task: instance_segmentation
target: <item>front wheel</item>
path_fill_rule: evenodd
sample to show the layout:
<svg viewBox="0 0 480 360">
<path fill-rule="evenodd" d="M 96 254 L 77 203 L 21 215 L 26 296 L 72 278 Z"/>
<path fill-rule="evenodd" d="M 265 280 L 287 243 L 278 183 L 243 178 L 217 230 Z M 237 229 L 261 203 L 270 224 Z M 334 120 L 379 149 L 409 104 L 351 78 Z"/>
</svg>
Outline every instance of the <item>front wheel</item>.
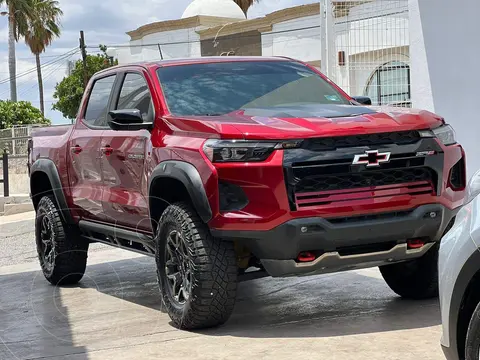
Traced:
<svg viewBox="0 0 480 360">
<path fill-rule="evenodd" d="M 382 276 L 390 288 L 396 293 L 402 297 L 410 299 L 425 299 L 438 297 L 438 253 L 439 247 L 437 243 L 422 257 L 411 261 L 389 265 L 381 266 L 380 269 Z"/>
<path fill-rule="evenodd" d="M 190 205 L 183 203 L 178 203 L 169 206 L 163 214 L 159 222 L 156 237 L 156 259 L 158 279 L 164 306 L 174 325 L 181 329 L 197 329 L 217 326 L 227 321 L 233 310 L 236 296 L 237 278 L 237 270 L 235 253 L 233 243 L 222 241 L 211 236 L 207 226 L 200 219 Z"/>
</svg>

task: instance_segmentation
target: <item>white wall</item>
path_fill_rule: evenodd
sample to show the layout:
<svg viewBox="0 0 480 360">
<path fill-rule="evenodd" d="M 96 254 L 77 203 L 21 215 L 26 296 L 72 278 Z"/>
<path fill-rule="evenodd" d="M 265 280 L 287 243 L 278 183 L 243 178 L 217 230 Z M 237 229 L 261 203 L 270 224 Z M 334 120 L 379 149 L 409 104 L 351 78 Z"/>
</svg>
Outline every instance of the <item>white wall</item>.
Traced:
<svg viewBox="0 0 480 360">
<path fill-rule="evenodd" d="M 285 56 L 304 61 L 316 61 L 321 59 L 320 27 L 320 19 L 319 15 L 315 15 L 287 21 L 280 23 L 274 24 L 272 28 L 272 32 L 266 32 L 262 33 L 262 55 L 267 56 Z M 277 32 L 307 27 L 315 27 L 308 29 L 290 32 L 278 33 Z"/>
<path fill-rule="evenodd" d="M 200 37 L 195 28 L 190 28 L 156 33 L 147 35 L 143 38 L 139 40 L 131 41 L 128 47 L 116 49 L 117 56 L 120 64 L 123 64 L 140 61 L 155 61 L 161 59 L 158 43 L 160 45 L 162 53 L 164 59 L 192 57 L 197 57 L 201 56 Z"/>
<path fill-rule="evenodd" d="M 480 128 L 479 115 L 477 103 L 479 95 L 480 73 L 478 64 L 480 56 L 480 49 L 478 37 L 480 30 L 480 22 L 478 18 L 480 11 L 480 2 L 476 0 L 462 0 L 461 5 L 457 2 L 449 0 L 410 0 L 412 38 L 410 51 L 412 75 L 413 106 L 430 109 L 442 116 L 455 127 L 458 139 L 466 149 L 467 157 L 467 169 L 470 177 L 480 166 L 480 157 L 476 155 L 480 152 L 479 136 L 477 132 Z"/>
</svg>

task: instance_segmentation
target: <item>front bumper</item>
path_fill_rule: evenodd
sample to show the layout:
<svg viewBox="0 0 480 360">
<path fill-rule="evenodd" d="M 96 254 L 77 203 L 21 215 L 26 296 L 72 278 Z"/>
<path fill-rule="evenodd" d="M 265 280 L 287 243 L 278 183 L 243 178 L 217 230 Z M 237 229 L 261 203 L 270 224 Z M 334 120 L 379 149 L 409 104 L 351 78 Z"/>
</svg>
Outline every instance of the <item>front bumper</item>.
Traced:
<svg viewBox="0 0 480 360">
<path fill-rule="evenodd" d="M 220 211 L 219 206 L 222 202 L 217 195 L 209 199 L 212 209 L 213 218 L 208 223 L 210 228 L 226 231 L 263 231 L 272 230 L 291 220 L 309 218 L 335 219 L 391 212 L 401 212 L 417 208 L 427 204 L 439 204 L 452 210 L 462 205 L 465 192 L 460 188 L 453 188 L 449 182 L 453 168 L 463 160 L 464 154 L 460 145 L 454 145 L 446 147 L 440 144 L 434 139 L 424 139 L 414 144 L 406 145 L 387 145 L 338 149 L 334 151 L 313 151 L 305 149 L 276 150 L 267 161 L 246 163 L 216 163 L 215 167 L 217 183 L 212 184 L 212 188 L 217 188 L 220 182 L 225 182 L 241 188 L 247 201 L 247 205 L 241 208 Z M 297 177 L 305 180 L 304 174 L 297 171 L 312 173 L 315 181 L 324 174 L 341 174 L 335 182 L 344 180 L 343 174 L 352 174 L 352 180 L 363 174 L 366 182 L 356 183 L 343 183 L 335 190 L 325 188 L 329 185 L 324 183 L 318 188 L 306 191 L 304 182 L 299 192 L 295 185 Z M 424 192 L 425 180 L 421 187 L 415 178 L 400 176 L 391 186 L 389 180 L 381 184 L 370 182 L 372 174 L 389 173 L 398 168 L 402 172 L 406 169 L 430 170 L 433 189 Z M 381 152 L 387 151 L 391 153 L 392 161 L 377 168 L 368 168 L 364 165 L 351 165 L 354 155 L 373 148 Z M 435 155 L 422 155 L 425 151 L 436 151 Z"/>
<path fill-rule="evenodd" d="M 375 266 L 421 257 L 433 244 L 440 239 L 447 226 L 454 217 L 458 210 L 451 210 L 439 204 L 421 205 L 412 211 L 337 219 L 327 219 L 319 217 L 313 217 L 290 220 L 271 230 L 265 231 L 234 231 L 211 229 L 212 235 L 220 238 L 234 240 L 248 248 L 262 263 L 271 276 L 305 275 L 332 272 Z M 302 251 L 310 251 L 318 255 L 315 261 L 304 263 L 297 263 L 295 259 Z M 407 239 L 419 239 L 423 239 L 427 244 L 419 249 L 408 249 L 406 243 Z"/>
</svg>

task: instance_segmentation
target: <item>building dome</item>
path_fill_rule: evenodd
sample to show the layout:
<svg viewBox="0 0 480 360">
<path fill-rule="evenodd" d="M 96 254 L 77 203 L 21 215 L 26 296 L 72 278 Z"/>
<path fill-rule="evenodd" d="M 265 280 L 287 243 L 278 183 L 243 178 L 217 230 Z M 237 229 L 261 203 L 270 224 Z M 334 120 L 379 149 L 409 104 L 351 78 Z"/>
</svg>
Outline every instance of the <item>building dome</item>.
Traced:
<svg viewBox="0 0 480 360">
<path fill-rule="evenodd" d="M 199 15 L 229 18 L 240 19 L 246 19 L 245 15 L 239 6 L 232 0 L 193 0 L 183 13 L 182 18 L 194 17 Z"/>
</svg>

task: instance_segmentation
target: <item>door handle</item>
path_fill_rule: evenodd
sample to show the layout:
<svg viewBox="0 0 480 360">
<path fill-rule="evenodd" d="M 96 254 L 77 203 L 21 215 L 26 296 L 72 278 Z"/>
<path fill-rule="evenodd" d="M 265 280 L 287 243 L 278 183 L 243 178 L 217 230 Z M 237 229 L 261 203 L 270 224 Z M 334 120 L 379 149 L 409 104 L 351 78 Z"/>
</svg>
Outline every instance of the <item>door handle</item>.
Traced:
<svg viewBox="0 0 480 360">
<path fill-rule="evenodd" d="M 101 150 L 104 154 L 108 156 L 112 154 L 114 149 L 108 145 L 106 146 L 101 148 Z"/>
<path fill-rule="evenodd" d="M 75 145 L 75 146 L 71 148 L 71 152 L 74 154 L 79 154 L 81 153 L 83 149 L 79 145 Z"/>
</svg>

